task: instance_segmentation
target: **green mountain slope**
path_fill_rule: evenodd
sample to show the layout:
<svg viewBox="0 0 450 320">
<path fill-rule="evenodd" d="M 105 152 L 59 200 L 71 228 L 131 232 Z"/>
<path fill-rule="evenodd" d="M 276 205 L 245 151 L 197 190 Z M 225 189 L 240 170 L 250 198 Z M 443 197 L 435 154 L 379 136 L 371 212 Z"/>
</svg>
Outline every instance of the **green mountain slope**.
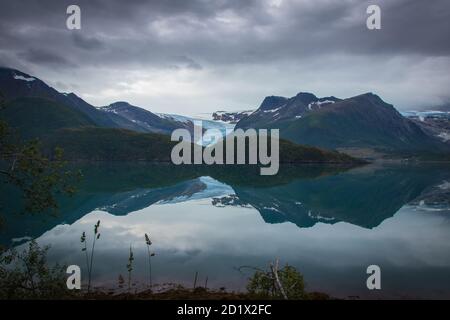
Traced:
<svg viewBox="0 0 450 320">
<path fill-rule="evenodd" d="M 4 107 L 0 112 L 1 118 L 7 121 L 8 125 L 13 129 L 24 139 L 41 138 L 52 133 L 56 130 L 62 128 L 72 127 L 91 126 L 95 125 L 92 120 L 82 113 L 53 100 L 42 98 L 26 97 L 24 98 L 18 98 L 7 102 Z"/>
<path fill-rule="evenodd" d="M 286 103 L 279 99 L 267 107 L 267 101 L 271 102 L 273 99 L 266 98 L 265 103 L 253 114 L 238 123 L 236 128 L 280 128 L 280 136 L 296 143 L 331 149 L 368 148 L 390 154 L 408 155 L 423 154 L 443 154 L 450 153 L 448 146 L 425 132 L 414 122 L 404 117 L 391 105 L 386 103 L 376 95 L 369 93 L 350 98 L 344 100 L 321 98 L 329 103 L 321 103 L 320 99 L 314 101 L 314 96 L 305 102 L 298 102 L 299 98 L 307 95 L 303 93 L 296 96 L 291 104 Z"/>
<path fill-rule="evenodd" d="M 157 134 L 145 134 L 123 129 L 98 127 L 90 118 L 80 111 L 76 110 L 48 98 L 27 97 L 19 98 L 8 101 L 0 112 L 0 118 L 6 121 L 9 127 L 23 140 L 33 139 L 37 138 L 41 140 L 45 152 L 51 155 L 55 147 L 63 147 L 66 160 L 111 160 L 115 161 L 128 160 L 163 161 L 170 161 L 170 152 L 175 142 L 171 142 L 169 136 Z"/>
<path fill-rule="evenodd" d="M 392 153 L 414 154 L 434 152 L 444 152 L 448 150 L 444 144 L 427 134 L 416 124 L 400 115 L 391 105 L 384 103 L 377 95 L 367 94 L 344 100 L 310 114 L 289 124 L 281 129 L 281 135 L 295 142 L 327 148 L 361 148 L 368 147 L 385 152 Z"/>
<path fill-rule="evenodd" d="M 82 128 L 69 128 L 58 130 L 55 135 L 47 136 L 44 141 L 44 146 L 49 153 L 57 146 L 64 148 L 64 157 L 69 160 L 108 161 L 148 161 L 169 162 L 171 150 L 176 142 L 170 141 L 170 137 L 165 135 L 148 133 L 140 133 L 128 130 L 121 129 L 90 127 Z"/>
</svg>

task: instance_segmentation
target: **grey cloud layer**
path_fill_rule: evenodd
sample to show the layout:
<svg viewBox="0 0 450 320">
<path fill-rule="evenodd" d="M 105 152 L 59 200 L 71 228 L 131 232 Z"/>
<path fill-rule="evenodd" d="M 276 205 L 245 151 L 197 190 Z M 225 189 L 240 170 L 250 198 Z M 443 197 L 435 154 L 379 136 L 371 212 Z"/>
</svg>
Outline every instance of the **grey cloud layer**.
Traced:
<svg viewBox="0 0 450 320">
<path fill-rule="evenodd" d="M 397 59 L 417 64 L 433 59 L 439 62 L 439 66 L 449 66 L 450 46 L 450 2 L 445 0 L 426 1 L 414 0 L 365 1 L 355 0 L 334 1 L 328 0 L 270 1 L 245 0 L 209 1 L 205 0 L 117 1 L 94 0 L 76 1 L 82 11 L 82 31 L 70 31 L 65 29 L 66 7 L 74 1 L 26 1 L 2 1 L 0 5 L 0 64 L 17 64 L 30 69 L 24 71 L 43 71 L 44 67 L 56 68 L 62 72 L 71 70 L 96 67 L 123 70 L 154 68 L 167 69 L 215 70 L 225 68 L 231 70 L 250 65 L 270 68 L 285 67 L 287 63 L 307 67 L 322 58 L 324 63 L 315 70 L 326 79 L 331 68 L 337 68 L 336 57 L 365 59 L 367 64 L 382 66 L 384 61 Z M 374 2 L 382 7 L 382 30 L 373 32 L 365 29 L 366 7 Z M 359 75 L 366 71 L 354 65 L 347 68 L 350 77 Z M 438 76 L 436 86 L 440 87 L 449 78 Z M 448 97 L 447 92 L 439 92 L 440 97 Z M 293 75 L 286 75 L 287 81 L 292 81 Z M 249 82 L 253 78 L 247 74 Z"/>
</svg>

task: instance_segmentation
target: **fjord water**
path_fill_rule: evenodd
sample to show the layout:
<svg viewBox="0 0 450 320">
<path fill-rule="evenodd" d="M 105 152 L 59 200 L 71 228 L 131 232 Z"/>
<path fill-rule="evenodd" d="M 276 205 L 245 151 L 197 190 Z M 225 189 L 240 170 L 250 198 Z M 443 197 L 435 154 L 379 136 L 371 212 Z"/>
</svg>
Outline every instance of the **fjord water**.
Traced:
<svg viewBox="0 0 450 320">
<path fill-rule="evenodd" d="M 450 171 L 447 165 L 370 165 L 354 168 L 311 166 L 284 166 L 275 177 L 258 176 L 258 170 L 238 167 L 231 168 L 179 167 L 168 165 L 99 164 L 82 166 L 84 178 L 75 197 L 61 199 L 60 214 L 54 217 L 40 215 L 6 216 L 6 228 L 0 234 L 1 243 L 12 243 L 22 249 L 30 238 L 37 238 L 38 243 L 51 246 L 48 260 L 68 265 L 78 264 L 86 276 L 85 257 L 81 250 L 80 235 L 85 230 L 90 242 L 95 224 L 99 219 L 101 236 L 96 245 L 93 279 L 95 286 L 117 287 L 119 274 L 127 276 L 126 265 L 131 244 L 135 258 L 132 277 L 138 288 L 144 287 L 148 280 L 147 255 L 144 234 L 148 233 L 153 243 L 152 249 L 157 254 L 152 259 L 153 283 L 180 283 L 192 288 L 196 271 L 198 275 L 197 285 L 203 285 L 208 276 L 208 287 L 243 290 L 251 272 L 247 269 L 240 273 L 237 268 L 244 265 L 262 268 L 275 259 L 294 266 L 304 274 L 308 291 L 322 291 L 337 297 L 386 298 L 450 298 Z M 381 266 L 381 290 L 369 291 L 366 286 L 366 268 L 373 264 Z M 3 196 L 13 198 L 4 191 Z"/>
</svg>

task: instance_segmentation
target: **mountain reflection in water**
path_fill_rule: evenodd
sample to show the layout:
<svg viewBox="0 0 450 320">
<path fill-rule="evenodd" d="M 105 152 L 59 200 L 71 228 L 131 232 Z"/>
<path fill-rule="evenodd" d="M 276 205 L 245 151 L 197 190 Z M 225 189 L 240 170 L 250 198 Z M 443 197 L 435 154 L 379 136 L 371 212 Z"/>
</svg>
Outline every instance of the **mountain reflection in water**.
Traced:
<svg viewBox="0 0 450 320">
<path fill-rule="evenodd" d="M 126 247 L 132 244 L 136 247 L 136 256 L 144 255 L 143 234 L 149 232 L 158 251 L 155 261 L 159 281 L 189 282 L 196 270 L 209 277 L 211 285 L 242 289 L 246 279 L 233 268 L 240 265 L 264 266 L 268 261 L 277 257 L 301 270 L 311 288 L 340 296 L 355 295 L 373 297 L 421 297 L 450 296 L 450 289 L 444 285 L 449 278 L 450 255 L 449 194 L 450 171 L 448 167 L 411 165 L 369 166 L 350 168 L 327 166 L 283 166 L 276 177 L 259 176 L 256 168 L 235 167 L 231 168 L 179 167 L 168 165 L 103 165 L 81 167 L 85 176 L 74 198 L 61 198 L 61 213 L 56 217 L 7 214 L 6 227 L 0 234 L 1 243 L 8 244 L 14 241 L 17 245 L 31 238 L 52 245 L 51 253 L 54 261 L 71 264 L 78 262 L 83 268 L 83 261 L 79 248 L 79 237 L 82 231 L 88 231 L 98 218 L 102 221 L 102 241 L 98 246 L 99 265 L 95 275 L 98 282 L 114 284 L 119 273 L 124 273 L 127 253 Z M 368 292 L 365 286 L 365 268 L 372 263 L 381 265 L 386 284 L 381 292 Z M 19 201 L 14 201 L 14 190 L 5 190 L 1 196 L 10 200 L 9 211 L 19 211 Z M 145 280 L 145 260 L 143 256 L 136 269 L 136 278 Z M 403 269 L 407 276 L 414 276 L 417 283 L 409 283 L 407 279 L 399 276 Z"/>
</svg>

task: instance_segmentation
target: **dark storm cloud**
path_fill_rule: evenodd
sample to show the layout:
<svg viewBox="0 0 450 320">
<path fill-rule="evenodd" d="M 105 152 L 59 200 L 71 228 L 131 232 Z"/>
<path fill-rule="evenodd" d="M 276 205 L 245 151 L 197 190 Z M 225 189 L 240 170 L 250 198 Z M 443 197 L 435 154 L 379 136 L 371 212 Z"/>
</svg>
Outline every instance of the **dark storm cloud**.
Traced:
<svg viewBox="0 0 450 320">
<path fill-rule="evenodd" d="M 425 1 L 417 0 L 375 0 L 371 1 L 351 0 L 336 1 L 325 0 L 149 0 L 122 1 L 118 0 L 81 0 L 75 1 L 25 0 L 21 1 L 1 1 L 0 6 L 0 61 L 42 72 L 45 66 L 53 66 L 70 71 L 75 66 L 82 71 L 90 67 L 119 70 L 174 69 L 187 69 L 194 72 L 220 68 L 225 68 L 226 72 L 239 72 L 242 65 L 281 69 L 287 66 L 286 77 L 290 82 L 294 77 L 294 64 L 301 65 L 303 69 L 314 65 L 315 72 L 325 79 L 329 78 L 330 71 L 340 70 L 342 65 L 338 59 L 352 61 L 355 56 L 361 65 L 349 64 L 345 71 L 348 77 L 370 76 L 364 66 L 376 65 L 381 66 L 387 61 L 391 62 L 390 69 L 406 72 L 405 65 L 420 66 L 431 59 L 450 58 L 450 2 L 446 0 Z M 366 9 L 369 4 L 379 4 L 382 10 L 382 30 L 370 31 L 365 26 L 367 16 Z M 66 30 L 66 7 L 74 3 L 81 7 L 82 29 L 74 31 Z M 436 76 L 436 87 L 445 87 L 441 82 L 449 79 Z M 249 82 L 259 79 L 260 75 L 245 74 Z M 448 60 L 439 60 L 438 70 L 449 64 Z M 419 73 L 425 73 L 423 67 L 414 74 L 419 79 Z M 440 92 L 441 96 L 448 97 L 448 92 Z M 377 67 L 375 71 L 379 74 L 382 68 Z M 339 95 L 339 91 L 328 93 Z M 322 65 L 316 62 L 322 58 Z"/>
<path fill-rule="evenodd" d="M 36 64 L 40 64 L 57 66 L 74 67 L 75 65 L 71 62 L 67 60 L 67 59 L 52 52 L 41 49 L 30 49 L 19 53 L 18 55 L 25 60 L 32 63 Z"/>
<path fill-rule="evenodd" d="M 169 58 L 174 52 L 210 63 L 256 63 L 280 59 L 289 59 L 336 52 L 371 55 L 387 54 L 450 55 L 450 43 L 447 39 L 450 28 L 450 3 L 444 0 L 432 1 L 405 0 L 389 1 L 372 1 L 382 7 L 383 30 L 371 33 L 365 28 L 366 8 L 369 2 L 359 1 L 286 1 L 279 8 L 273 7 L 262 1 L 209 1 L 203 0 L 188 1 L 184 0 L 170 1 L 95 1 L 77 1 L 82 10 L 82 30 L 71 35 L 65 28 L 65 8 L 73 1 L 22 1 L 20 8 L 15 1 L 1 2 L 0 18 L 3 24 L 0 35 L 1 40 L 15 38 L 12 51 L 24 44 L 19 40 L 30 41 L 37 47 L 50 47 L 52 51 L 65 52 L 73 46 L 87 50 L 98 49 L 105 45 L 111 48 L 110 53 L 101 57 L 101 63 L 118 63 L 128 53 L 134 55 L 132 60 L 144 63 L 159 63 Z M 86 57 L 79 53 L 83 63 L 100 63 L 95 57 Z"/>
<path fill-rule="evenodd" d="M 80 33 L 73 33 L 73 36 L 72 36 L 74 43 L 76 46 L 86 50 L 94 50 L 103 48 L 103 44 L 100 40 L 93 37 L 86 37 L 84 36 Z"/>
</svg>

